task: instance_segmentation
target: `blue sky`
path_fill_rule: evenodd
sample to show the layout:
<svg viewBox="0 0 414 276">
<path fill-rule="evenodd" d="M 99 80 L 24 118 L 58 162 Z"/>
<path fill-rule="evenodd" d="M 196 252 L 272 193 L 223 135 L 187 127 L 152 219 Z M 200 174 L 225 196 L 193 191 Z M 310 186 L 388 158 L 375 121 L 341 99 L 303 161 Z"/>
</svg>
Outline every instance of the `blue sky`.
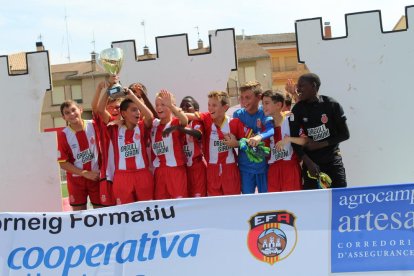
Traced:
<svg viewBox="0 0 414 276">
<path fill-rule="evenodd" d="M 36 42 L 41 34 L 43 43 L 49 52 L 52 64 L 67 63 L 70 55 L 70 62 L 89 60 L 92 49 L 98 52 L 110 46 L 112 41 L 135 39 L 138 53 L 142 53 L 142 48 L 145 44 L 144 29 L 140 22 L 145 21 L 146 44 L 150 47 L 150 52 L 155 52 L 155 37 L 183 33 L 188 33 L 191 48 L 195 48 L 198 37 L 197 26 L 201 37 L 206 43 L 208 31 L 221 28 L 235 28 L 237 34 L 241 34 L 243 29 L 246 35 L 259 34 L 294 32 L 294 21 L 300 19 L 319 17 L 331 23 L 333 36 L 345 35 L 345 14 L 370 10 L 381 10 L 384 30 L 391 30 L 399 19 L 405 12 L 405 6 L 414 5 L 414 0 L 334 0 L 293 0 L 289 1 L 271 0 L 221 0 L 200 1 L 190 0 L 121 0 L 117 1 L 99 0 L 45 0 L 3 1 L 0 11 L 0 55 L 7 55 L 12 53 L 34 51 Z"/>
</svg>

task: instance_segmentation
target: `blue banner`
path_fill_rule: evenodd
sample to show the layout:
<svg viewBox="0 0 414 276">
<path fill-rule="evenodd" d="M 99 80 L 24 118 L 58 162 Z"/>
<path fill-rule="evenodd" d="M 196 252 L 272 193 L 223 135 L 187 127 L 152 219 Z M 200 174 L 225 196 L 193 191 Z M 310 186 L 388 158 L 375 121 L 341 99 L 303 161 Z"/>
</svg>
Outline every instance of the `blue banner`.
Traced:
<svg viewBox="0 0 414 276">
<path fill-rule="evenodd" d="M 332 189 L 332 230 L 331 253 L 331 272 L 353 272 L 376 271 L 405 270 L 414 270 L 414 184 L 393 185 L 357 188 L 337 189 Z"/>
</svg>

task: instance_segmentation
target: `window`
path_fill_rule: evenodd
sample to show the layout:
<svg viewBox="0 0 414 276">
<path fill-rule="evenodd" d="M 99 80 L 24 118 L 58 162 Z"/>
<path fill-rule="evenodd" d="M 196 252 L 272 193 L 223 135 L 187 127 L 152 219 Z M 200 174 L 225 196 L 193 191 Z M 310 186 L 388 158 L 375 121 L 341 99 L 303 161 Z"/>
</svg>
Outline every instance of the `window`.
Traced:
<svg viewBox="0 0 414 276">
<path fill-rule="evenodd" d="M 63 102 L 65 101 L 65 97 L 64 88 L 63 86 L 57 86 L 53 88 L 52 93 L 52 105 L 59 105 Z"/>
<path fill-rule="evenodd" d="M 79 103 L 82 103 L 82 94 L 81 85 L 71 85 L 71 89 L 72 99 L 73 100 Z"/>
<path fill-rule="evenodd" d="M 285 71 L 295 71 L 297 68 L 298 60 L 297 62 L 297 57 L 293 56 L 291 57 L 285 57 Z"/>
<path fill-rule="evenodd" d="M 255 67 L 253 66 L 249 66 L 245 67 L 245 80 L 246 82 L 251 81 L 252 81 L 256 80 L 255 69 Z"/>
<path fill-rule="evenodd" d="M 53 119 L 54 127 L 56 128 L 61 127 L 65 127 L 66 125 L 66 121 L 61 117 L 54 117 Z"/>
<path fill-rule="evenodd" d="M 275 72 L 279 72 L 281 71 L 280 67 L 280 63 L 279 58 L 275 57 L 277 58 L 272 58 L 272 71 Z"/>
</svg>

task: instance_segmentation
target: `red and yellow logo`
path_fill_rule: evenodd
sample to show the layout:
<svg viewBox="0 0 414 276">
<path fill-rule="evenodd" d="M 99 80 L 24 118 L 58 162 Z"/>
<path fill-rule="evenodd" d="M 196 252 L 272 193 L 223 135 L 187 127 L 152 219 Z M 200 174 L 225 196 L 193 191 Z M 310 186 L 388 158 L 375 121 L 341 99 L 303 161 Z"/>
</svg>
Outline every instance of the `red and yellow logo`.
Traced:
<svg viewBox="0 0 414 276">
<path fill-rule="evenodd" d="M 297 242 L 297 232 L 295 224 L 296 217 L 290 212 L 282 210 L 277 211 L 261 212 L 254 215 L 249 219 L 250 229 L 247 241 L 249 250 L 254 257 L 259 260 L 270 264 L 271 265 L 288 257 L 293 251 Z"/>
</svg>

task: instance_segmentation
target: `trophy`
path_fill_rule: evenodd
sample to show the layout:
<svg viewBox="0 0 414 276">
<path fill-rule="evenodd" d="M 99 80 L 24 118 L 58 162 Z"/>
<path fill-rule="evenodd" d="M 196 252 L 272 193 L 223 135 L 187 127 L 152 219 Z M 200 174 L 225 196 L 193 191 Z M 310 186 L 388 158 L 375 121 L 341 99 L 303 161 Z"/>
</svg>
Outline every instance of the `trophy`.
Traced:
<svg viewBox="0 0 414 276">
<path fill-rule="evenodd" d="M 99 53 L 98 63 L 106 72 L 112 75 L 118 75 L 122 67 L 123 62 L 124 58 L 123 50 L 120 48 L 109 48 L 101 51 L 100 55 Z M 125 90 L 119 83 L 116 83 L 107 89 L 108 96 L 115 99 L 116 98 L 124 97 L 126 95 Z"/>
</svg>

